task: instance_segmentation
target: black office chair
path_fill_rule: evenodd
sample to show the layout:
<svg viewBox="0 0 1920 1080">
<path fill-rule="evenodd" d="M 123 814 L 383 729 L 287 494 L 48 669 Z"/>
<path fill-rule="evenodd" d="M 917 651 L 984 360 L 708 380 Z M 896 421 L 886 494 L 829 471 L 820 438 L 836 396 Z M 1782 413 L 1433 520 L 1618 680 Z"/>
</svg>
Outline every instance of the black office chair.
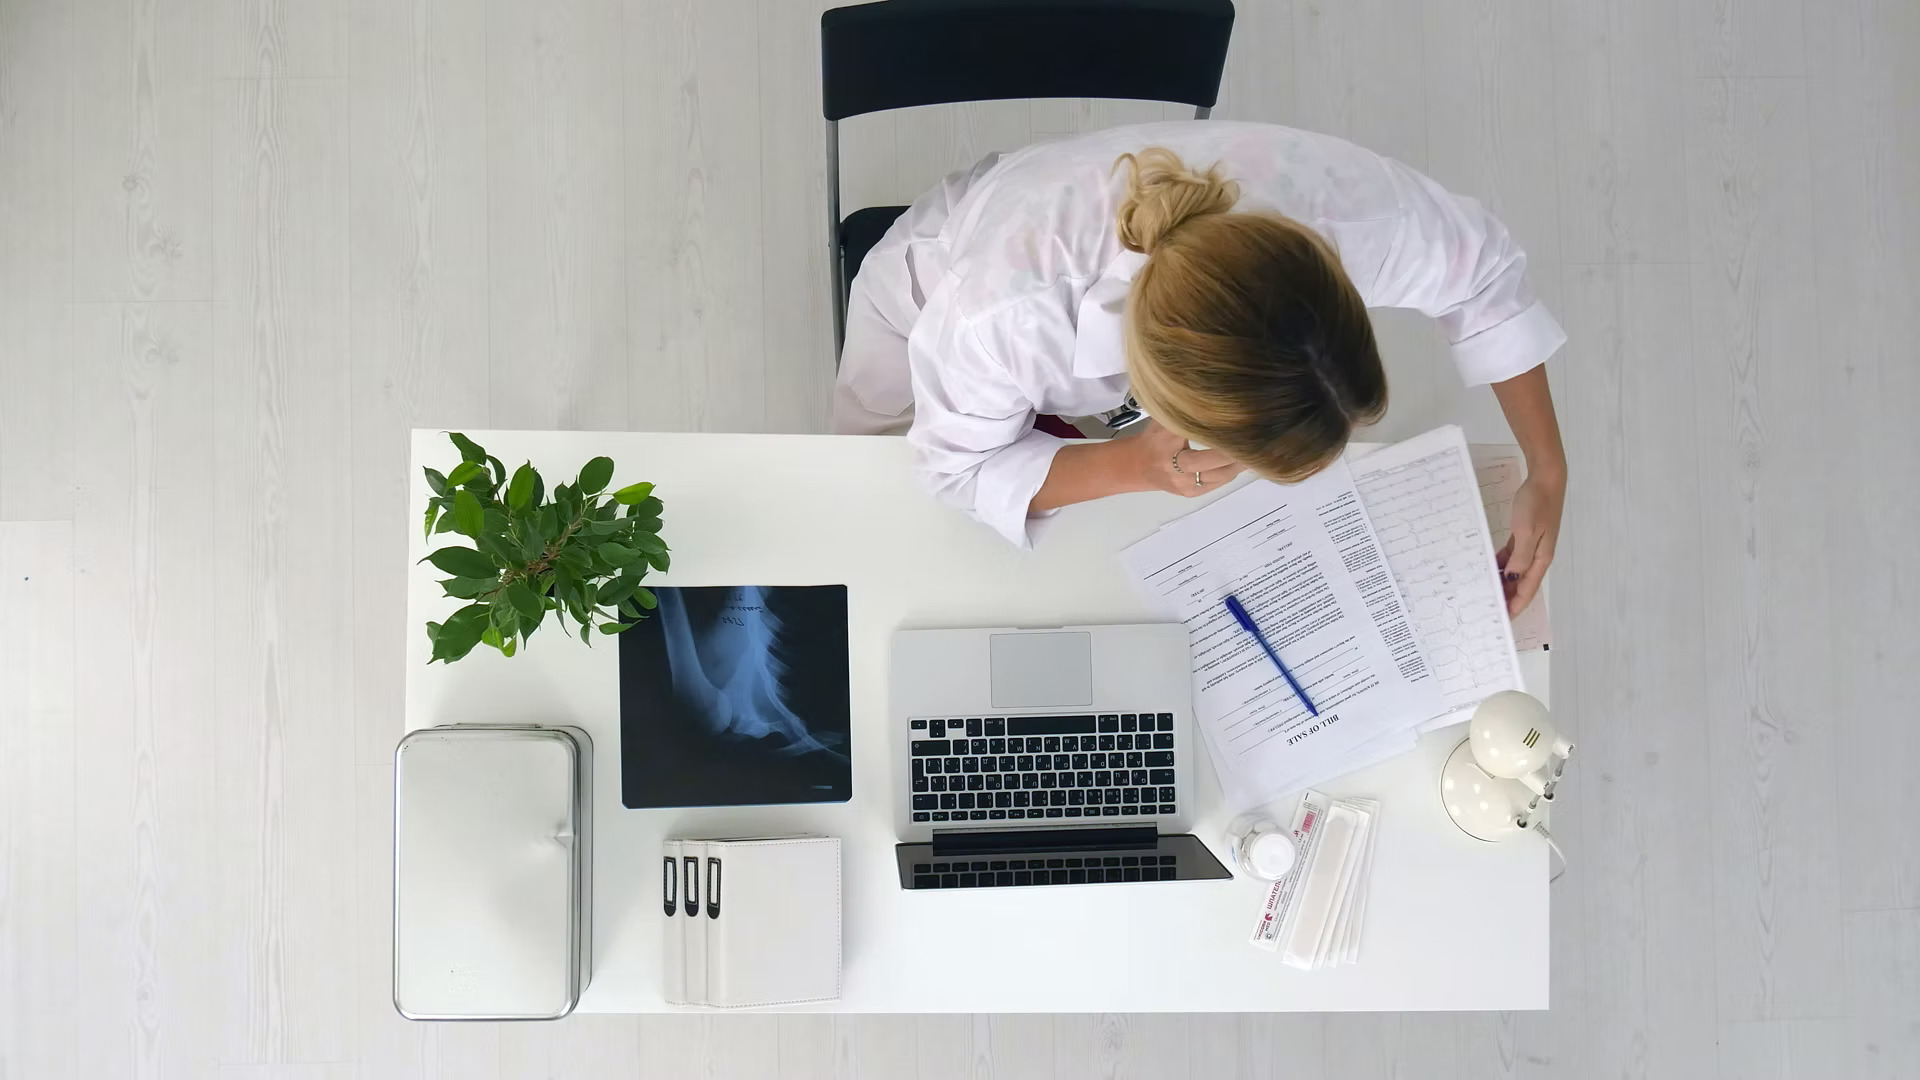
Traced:
<svg viewBox="0 0 1920 1080">
<path fill-rule="evenodd" d="M 894 108 L 982 100 L 1061 97 L 1159 100 L 1193 105 L 1196 118 L 1206 118 L 1217 99 L 1234 16 L 1232 0 L 886 0 L 825 11 L 821 20 L 823 107 L 826 125 L 836 364 L 844 339 L 848 289 L 865 256 L 907 206 L 868 207 L 840 219 L 838 125 L 840 119 Z"/>
</svg>

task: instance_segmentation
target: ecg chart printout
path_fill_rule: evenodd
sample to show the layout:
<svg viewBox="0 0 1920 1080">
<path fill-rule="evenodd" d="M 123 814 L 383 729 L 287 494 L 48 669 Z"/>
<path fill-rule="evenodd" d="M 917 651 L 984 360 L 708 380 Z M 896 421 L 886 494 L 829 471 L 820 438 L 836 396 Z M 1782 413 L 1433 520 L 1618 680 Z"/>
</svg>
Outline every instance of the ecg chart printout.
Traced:
<svg viewBox="0 0 1920 1080">
<path fill-rule="evenodd" d="M 1459 720 L 1490 693 L 1521 688 L 1517 657 L 1480 492 L 1462 430 L 1450 425 L 1362 457 L 1351 465 L 1355 481 L 1440 692 L 1441 706 L 1431 721 Z"/>
<path fill-rule="evenodd" d="M 1511 510 L 1513 498 L 1524 479 L 1523 462 L 1516 445 L 1471 444 L 1469 448 L 1473 460 L 1490 531 L 1490 539 L 1496 551 L 1505 545 L 1511 534 Z M 1510 619 L 1516 650 L 1551 648 L 1551 627 L 1546 597 L 1543 589 L 1521 614 Z"/>
<path fill-rule="evenodd" d="M 1355 750 L 1389 733 L 1406 732 L 1440 708 L 1434 680 L 1420 658 L 1401 603 L 1363 513 L 1347 466 L 1338 464 L 1299 485 L 1285 486 L 1259 481 L 1244 486 L 1131 546 L 1122 554 L 1126 565 L 1165 612 L 1184 621 L 1192 640 L 1195 712 L 1220 772 L 1223 790 L 1239 810 L 1352 770 Z M 1266 655 L 1223 605 L 1228 593 L 1236 595 L 1320 710 L 1311 716 Z"/>
</svg>

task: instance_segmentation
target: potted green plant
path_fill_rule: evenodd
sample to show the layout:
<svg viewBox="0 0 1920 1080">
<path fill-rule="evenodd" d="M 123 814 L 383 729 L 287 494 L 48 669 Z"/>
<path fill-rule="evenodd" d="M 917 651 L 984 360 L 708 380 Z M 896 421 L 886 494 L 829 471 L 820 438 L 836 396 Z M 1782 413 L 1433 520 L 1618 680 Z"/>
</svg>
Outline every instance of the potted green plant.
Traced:
<svg viewBox="0 0 1920 1080">
<path fill-rule="evenodd" d="M 483 643 L 511 657 L 551 613 L 565 627 L 569 619 L 577 623 L 581 640 L 590 644 L 594 629 L 609 635 L 628 629 L 656 605 L 654 595 L 640 583 L 650 569 L 667 570 L 670 562 L 669 548 L 660 536 L 663 505 L 650 483 L 634 483 L 607 493 L 615 466 L 609 457 L 594 457 L 582 467 L 571 485 L 561 484 L 548 493 L 539 472 L 526 462 L 509 475 L 503 463 L 461 433 L 449 434 L 462 462 L 447 472 L 423 469 L 432 494 L 427 503 L 424 526 L 427 538 L 449 533 L 470 539 L 472 546 L 450 545 L 434 550 L 421 560 L 452 576 L 440 582 L 447 596 L 470 601 L 441 623 L 427 622 L 433 661 L 455 662 Z"/>
</svg>

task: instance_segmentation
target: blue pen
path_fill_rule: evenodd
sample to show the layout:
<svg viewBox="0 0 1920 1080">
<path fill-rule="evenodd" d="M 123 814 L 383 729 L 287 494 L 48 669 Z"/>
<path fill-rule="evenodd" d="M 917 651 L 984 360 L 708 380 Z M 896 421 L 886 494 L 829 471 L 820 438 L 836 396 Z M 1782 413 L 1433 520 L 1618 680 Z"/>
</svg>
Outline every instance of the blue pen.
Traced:
<svg viewBox="0 0 1920 1080">
<path fill-rule="evenodd" d="M 1312 716 L 1318 717 L 1318 710 L 1306 692 L 1279 657 L 1244 607 L 1235 596 L 1228 594 L 1223 602 L 1241 627 L 1250 633 L 1278 669 L 1298 698 Z"/>
</svg>

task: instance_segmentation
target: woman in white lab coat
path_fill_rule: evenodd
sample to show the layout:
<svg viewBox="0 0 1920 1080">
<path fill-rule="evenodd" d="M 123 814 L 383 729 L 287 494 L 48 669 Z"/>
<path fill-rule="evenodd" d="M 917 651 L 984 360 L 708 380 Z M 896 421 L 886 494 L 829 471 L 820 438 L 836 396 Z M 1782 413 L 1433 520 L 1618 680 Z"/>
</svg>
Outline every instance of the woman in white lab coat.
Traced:
<svg viewBox="0 0 1920 1080">
<path fill-rule="evenodd" d="M 1387 409 L 1387 387 L 1365 308 L 1414 307 L 1440 322 L 1465 382 L 1492 386 L 1527 460 L 1529 478 L 1514 502 L 1512 545 L 1502 554 L 1513 611 L 1529 603 L 1553 557 L 1566 479 L 1564 455 L 1542 364 L 1566 338 L 1525 282 L 1525 256 L 1477 201 L 1454 196 L 1415 170 L 1335 138 L 1269 125 L 1201 121 L 1121 127 L 988 158 L 921 197 L 867 256 L 852 286 L 833 423 L 841 433 L 906 433 L 931 490 L 1017 543 L 1028 543 L 1030 522 L 1061 506 L 1124 492 L 1159 489 L 1190 496 L 1216 489 L 1247 468 L 1277 480 L 1298 480 L 1337 460 L 1354 426 L 1377 420 Z M 1037 415 L 1089 416 L 1119 407 L 1130 392 L 1154 419 L 1139 436 L 1071 441 L 1035 429 Z"/>
</svg>

